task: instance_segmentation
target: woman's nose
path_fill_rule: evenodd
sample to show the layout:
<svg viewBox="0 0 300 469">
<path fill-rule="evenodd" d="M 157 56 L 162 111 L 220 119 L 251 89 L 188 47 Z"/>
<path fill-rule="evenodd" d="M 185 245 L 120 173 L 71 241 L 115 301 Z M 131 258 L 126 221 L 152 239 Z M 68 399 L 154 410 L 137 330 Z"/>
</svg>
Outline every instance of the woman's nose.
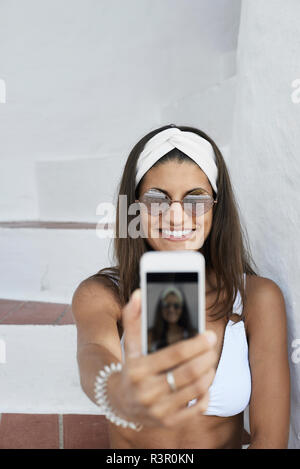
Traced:
<svg viewBox="0 0 300 469">
<path fill-rule="evenodd" d="M 184 212 L 183 208 L 180 203 L 181 202 L 173 202 L 170 206 L 168 212 L 170 219 L 170 223 L 175 226 L 179 226 L 178 227 L 182 226 L 184 219 Z"/>
<path fill-rule="evenodd" d="M 168 212 L 170 212 L 170 225 L 176 229 L 181 229 L 185 230 L 193 229 L 194 221 L 193 223 L 193 218 L 190 214 L 185 211 L 183 206 L 184 205 L 179 202 L 173 202 Z"/>
</svg>

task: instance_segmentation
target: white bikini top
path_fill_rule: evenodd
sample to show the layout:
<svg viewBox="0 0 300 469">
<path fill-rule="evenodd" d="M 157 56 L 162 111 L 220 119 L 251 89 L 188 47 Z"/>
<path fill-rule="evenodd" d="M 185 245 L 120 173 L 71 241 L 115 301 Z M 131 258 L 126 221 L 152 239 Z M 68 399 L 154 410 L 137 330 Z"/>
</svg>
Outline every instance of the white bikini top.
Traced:
<svg viewBox="0 0 300 469">
<path fill-rule="evenodd" d="M 210 398 L 208 407 L 204 415 L 214 415 L 224 417 L 232 416 L 243 412 L 249 403 L 251 394 L 251 375 L 248 357 L 248 345 L 244 323 L 244 321 L 235 322 L 230 319 L 226 326 L 224 336 L 222 351 L 214 379 L 209 389 Z M 233 314 L 242 314 L 243 307 L 240 293 L 238 290 L 233 307 Z M 124 333 L 121 340 L 123 359 L 124 361 Z M 194 399 L 187 404 L 190 406 L 196 403 L 198 399 Z M 244 272 L 244 284 L 246 281 L 246 275 Z"/>
<path fill-rule="evenodd" d="M 248 345 L 244 323 L 244 321 L 235 322 L 230 319 L 226 326 L 224 336 L 222 352 L 213 382 L 209 389 L 210 398 L 208 407 L 204 415 L 213 415 L 225 417 L 233 416 L 245 410 L 249 403 L 251 394 L 251 375 L 248 354 Z M 243 309 L 240 292 L 238 291 L 233 307 L 233 313 L 241 315 Z M 189 402 L 189 406 L 195 403 L 196 399 Z M 244 272 L 244 284 L 246 281 L 246 275 Z"/>
</svg>

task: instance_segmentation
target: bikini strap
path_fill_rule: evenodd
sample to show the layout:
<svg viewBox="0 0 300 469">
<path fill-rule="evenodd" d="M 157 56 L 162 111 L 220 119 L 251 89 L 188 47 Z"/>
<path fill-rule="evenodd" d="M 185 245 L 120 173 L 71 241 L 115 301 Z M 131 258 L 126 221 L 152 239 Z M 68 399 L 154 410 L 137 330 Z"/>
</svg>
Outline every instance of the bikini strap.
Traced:
<svg viewBox="0 0 300 469">
<path fill-rule="evenodd" d="M 243 309 L 242 298 L 240 292 L 240 290 L 238 290 L 234 303 L 233 308 L 233 314 L 235 314 L 242 315 Z M 244 289 L 246 286 L 246 274 L 244 271 L 243 275 L 244 285 Z"/>
</svg>

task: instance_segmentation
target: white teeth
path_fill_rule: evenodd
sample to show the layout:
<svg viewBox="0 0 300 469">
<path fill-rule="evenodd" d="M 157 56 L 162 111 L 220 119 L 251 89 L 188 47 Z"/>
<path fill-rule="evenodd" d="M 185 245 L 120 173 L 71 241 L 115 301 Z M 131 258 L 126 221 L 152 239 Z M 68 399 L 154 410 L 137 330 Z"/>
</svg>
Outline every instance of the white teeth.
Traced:
<svg viewBox="0 0 300 469">
<path fill-rule="evenodd" d="M 191 233 L 192 230 L 175 231 L 166 230 L 162 230 L 162 233 L 166 234 L 168 236 L 172 235 L 172 236 L 180 238 L 179 237 L 187 236 L 186 235 L 190 233 Z"/>
</svg>

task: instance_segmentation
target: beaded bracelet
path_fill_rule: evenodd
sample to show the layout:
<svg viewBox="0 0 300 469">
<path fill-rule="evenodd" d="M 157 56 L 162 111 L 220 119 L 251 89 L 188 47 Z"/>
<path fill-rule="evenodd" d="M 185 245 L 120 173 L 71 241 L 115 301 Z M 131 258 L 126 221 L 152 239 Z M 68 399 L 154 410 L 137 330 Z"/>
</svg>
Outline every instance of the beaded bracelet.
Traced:
<svg viewBox="0 0 300 469">
<path fill-rule="evenodd" d="M 103 370 L 99 370 L 95 382 L 95 398 L 103 413 L 107 419 L 118 426 L 122 426 L 124 428 L 131 428 L 132 430 L 139 431 L 142 429 L 143 425 L 137 423 L 131 422 L 117 416 L 114 411 L 109 402 L 107 395 L 107 382 L 110 375 L 116 372 L 120 372 L 122 369 L 122 363 L 112 363 L 110 366 L 106 365 Z"/>
</svg>

